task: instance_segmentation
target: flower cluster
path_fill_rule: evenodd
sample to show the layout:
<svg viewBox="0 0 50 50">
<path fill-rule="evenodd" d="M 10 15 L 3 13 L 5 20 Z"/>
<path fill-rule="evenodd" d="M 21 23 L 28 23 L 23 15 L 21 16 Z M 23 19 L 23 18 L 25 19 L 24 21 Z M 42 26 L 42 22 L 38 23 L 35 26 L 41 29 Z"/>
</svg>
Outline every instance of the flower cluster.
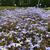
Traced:
<svg viewBox="0 0 50 50">
<path fill-rule="evenodd" d="M 6 10 L 1 10 L 0 13 L 1 14 L 0 19 L 0 50 L 3 50 L 1 49 L 6 50 L 43 50 L 47 49 L 45 50 L 49 49 L 46 47 L 50 46 L 49 41 L 50 43 L 50 36 L 48 35 L 50 35 L 47 30 L 49 28 L 47 27 L 48 25 L 46 16 L 42 16 L 45 15 L 46 15 L 45 12 L 45 10 L 39 8 L 29 7 L 28 8 L 24 8 L 12 10 L 8 10 L 4 9 Z"/>
</svg>

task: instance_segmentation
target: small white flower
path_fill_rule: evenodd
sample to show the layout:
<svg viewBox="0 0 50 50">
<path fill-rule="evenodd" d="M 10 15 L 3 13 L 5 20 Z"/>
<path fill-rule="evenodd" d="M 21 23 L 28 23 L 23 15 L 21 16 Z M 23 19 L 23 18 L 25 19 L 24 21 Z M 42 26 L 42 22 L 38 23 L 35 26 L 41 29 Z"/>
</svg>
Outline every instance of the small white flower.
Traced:
<svg viewBox="0 0 50 50">
<path fill-rule="evenodd" d="M 38 47 L 39 48 L 40 47 L 39 44 L 36 44 L 32 47 Z"/>
<path fill-rule="evenodd" d="M 29 31 L 32 33 L 33 31 L 34 30 Z"/>
<path fill-rule="evenodd" d="M 21 44 L 23 44 L 22 40 L 20 43 Z"/>
<path fill-rule="evenodd" d="M 24 29 L 23 28 L 22 33 L 27 33 L 26 29 Z"/>
<path fill-rule="evenodd" d="M 16 26 L 17 30 L 19 27 L 20 26 Z"/>
<path fill-rule="evenodd" d="M 49 37 L 49 35 L 46 35 L 46 37 Z"/>
<path fill-rule="evenodd" d="M 15 47 L 21 46 L 21 44 L 17 43 L 15 43 L 16 46 Z"/>
<path fill-rule="evenodd" d="M 27 18 L 27 20 L 30 20 L 30 18 Z"/>
<path fill-rule="evenodd" d="M 39 35 L 39 33 L 36 33 L 36 35 Z"/>
<path fill-rule="evenodd" d="M 50 50 L 50 47 L 46 47 L 45 46 L 46 50 Z"/>
<path fill-rule="evenodd" d="M 18 41 L 20 41 L 20 38 L 17 38 Z"/>
<path fill-rule="evenodd" d="M 9 31 L 10 35 L 11 34 L 15 31 Z"/>
<path fill-rule="evenodd" d="M 8 45 L 8 47 L 14 46 L 15 47 L 22 46 L 18 43 L 10 43 L 12 44 Z"/>
<path fill-rule="evenodd" d="M 27 42 L 31 42 L 31 38 L 27 38 L 26 41 Z"/>
<path fill-rule="evenodd" d="M 50 34 L 50 32 L 47 33 Z"/>
<path fill-rule="evenodd" d="M 3 38 L 2 41 L 5 41 L 5 38 Z"/>
</svg>

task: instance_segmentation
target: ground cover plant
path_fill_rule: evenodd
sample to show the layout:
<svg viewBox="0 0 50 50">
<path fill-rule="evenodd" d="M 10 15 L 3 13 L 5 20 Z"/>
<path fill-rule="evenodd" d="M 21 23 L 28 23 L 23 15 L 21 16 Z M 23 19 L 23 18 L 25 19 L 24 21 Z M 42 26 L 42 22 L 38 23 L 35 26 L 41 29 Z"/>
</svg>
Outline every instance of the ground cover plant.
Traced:
<svg viewBox="0 0 50 50">
<path fill-rule="evenodd" d="M 20 7 L 22 8 L 18 8 L 12 9 L 14 10 L 8 9 L 0 10 L 0 50 L 3 50 L 1 49 L 6 50 L 48 50 L 46 49 L 50 50 L 50 47 L 49 49 L 50 45 L 50 32 L 48 32 L 48 16 L 50 15 L 50 11 L 48 9 L 47 11 L 41 8 L 31 7 L 24 7 L 26 8 Z"/>
</svg>

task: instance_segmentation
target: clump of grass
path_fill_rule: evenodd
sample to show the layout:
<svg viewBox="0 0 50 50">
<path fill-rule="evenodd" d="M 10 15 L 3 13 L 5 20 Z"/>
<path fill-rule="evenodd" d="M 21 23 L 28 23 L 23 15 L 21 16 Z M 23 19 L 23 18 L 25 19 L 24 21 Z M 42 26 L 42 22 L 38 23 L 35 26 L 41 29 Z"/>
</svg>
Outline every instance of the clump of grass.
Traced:
<svg viewBox="0 0 50 50">
<path fill-rule="evenodd" d="M 13 10 L 17 7 L 13 6 L 0 6 L 0 10 L 9 9 L 9 10 Z"/>
<path fill-rule="evenodd" d="M 46 10 L 50 10 L 50 7 L 45 7 L 47 8 L 43 8 Z"/>
</svg>

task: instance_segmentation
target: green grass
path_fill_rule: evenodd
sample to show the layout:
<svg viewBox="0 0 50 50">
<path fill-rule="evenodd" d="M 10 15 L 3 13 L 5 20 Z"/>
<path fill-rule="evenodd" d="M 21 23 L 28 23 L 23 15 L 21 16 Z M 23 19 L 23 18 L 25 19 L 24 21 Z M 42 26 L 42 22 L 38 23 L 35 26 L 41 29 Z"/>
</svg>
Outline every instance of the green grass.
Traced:
<svg viewBox="0 0 50 50">
<path fill-rule="evenodd" d="M 15 6 L 0 6 L 0 10 L 8 9 L 12 10 L 16 8 Z"/>
<path fill-rule="evenodd" d="M 45 7 L 47 8 L 43 8 L 46 10 L 50 10 L 50 7 Z"/>
<path fill-rule="evenodd" d="M 8 9 L 13 10 L 17 7 L 13 6 L 0 6 L 0 10 Z M 47 8 L 43 8 L 46 10 L 50 10 L 50 7 L 45 7 Z"/>
</svg>

